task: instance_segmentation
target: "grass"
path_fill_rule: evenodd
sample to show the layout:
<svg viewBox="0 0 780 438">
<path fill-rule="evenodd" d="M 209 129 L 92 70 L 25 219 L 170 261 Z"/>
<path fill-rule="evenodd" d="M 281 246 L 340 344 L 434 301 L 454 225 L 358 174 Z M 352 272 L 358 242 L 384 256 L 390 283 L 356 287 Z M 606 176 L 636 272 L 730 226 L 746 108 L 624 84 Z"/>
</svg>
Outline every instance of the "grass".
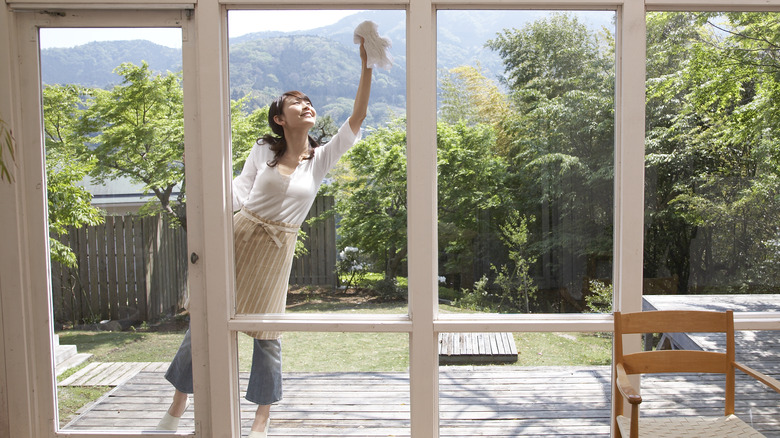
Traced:
<svg viewBox="0 0 780 438">
<path fill-rule="evenodd" d="M 336 333 L 291 332 L 283 334 L 283 371 L 401 371 L 408 369 L 408 335 L 401 333 Z M 117 332 L 64 331 L 59 333 L 61 344 L 77 344 L 79 352 L 94 354 L 91 361 L 108 362 L 166 362 L 171 360 L 182 340 L 184 327 L 176 331 Z M 611 340 L 597 334 L 583 333 L 515 333 L 515 339 L 519 354 L 518 366 L 599 365 L 609 364 L 611 360 Z M 349 303 L 328 303 L 317 300 L 309 300 L 292 307 L 289 313 L 312 313 L 321 312 L 359 314 L 402 314 L 407 312 L 406 303 L 364 303 L 359 306 Z M 250 369 L 252 350 L 252 338 L 239 333 L 239 370 L 246 371 Z M 441 305 L 442 313 L 463 312 L 459 308 Z"/>
<path fill-rule="evenodd" d="M 70 330 L 59 332 L 61 344 L 74 344 L 78 346 L 79 353 L 89 353 L 93 355 L 91 361 L 104 362 L 150 362 L 170 361 L 181 343 L 184 331 L 166 332 L 112 332 L 74 331 Z"/>
<path fill-rule="evenodd" d="M 518 351 L 518 359 L 517 366 L 578 366 L 607 365 L 611 364 L 611 338 L 591 333 L 515 333 L 514 336 Z"/>
<path fill-rule="evenodd" d="M 110 387 L 105 386 L 85 387 L 57 387 L 58 401 L 58 406 L 60 422 L 60 427 L 65 426 L 71 419 L 75 417 L 80 409 L 86 405 L 98 399 L 110 390 Z"/>
</svg>

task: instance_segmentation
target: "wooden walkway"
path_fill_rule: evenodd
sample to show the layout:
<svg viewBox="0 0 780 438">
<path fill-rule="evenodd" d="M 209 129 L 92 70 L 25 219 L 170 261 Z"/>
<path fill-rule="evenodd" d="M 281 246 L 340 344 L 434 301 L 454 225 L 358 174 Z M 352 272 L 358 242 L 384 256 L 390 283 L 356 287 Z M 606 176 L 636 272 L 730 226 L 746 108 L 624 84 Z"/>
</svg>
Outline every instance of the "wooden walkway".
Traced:
<svg viewBox="0 0 780 438">
<path fill-rule="evenodd" d="M 161 371 L 164 373 L 170 364 L 166 362 L 91 362 L 81 369 L 67 378 L 58 383 L 58 386 L 118 386 L 123 384 L 143 371 Z"/>
<path fill-rule="evenodd" d="M 462 366 L 440 368 L 440 422 L 442 438 L 504 437 L 609 437 L 610 367 L 494 367 Z M 285 375 L 284 400 L 273 407 L 270 437 L 300 438 L 341 437 L 410 437 L 409 373 L 366 372 L 362 373 L 289 373 Z M 129 431 L 153 429 L 170 402 L 172 389 L 160 370 L 140 372 L 82 411 L 64 430 L 95 430 L 115 429 Z M 682 375 L 670 380 L 656 382 L 646 377 L 643 408 L 645 415 L 664 415 L 681 405 L 687 413 L 702 415 L 722 414 L 722 405 L 714 400 L 723 395 L 722 382 L 718 377 L 698 375 Z M 743 376 L 737 382 L 737 414 L 767 436 L 780 438 L 780 396 Z M 241 413 L 244 437 L 248 432 L 255 406 L 241 399 Z M 180 431 L 194 428 L 193 411 L 191 406 L 183 416 Z M 247 373 L 241 373 L 239 385 L 244 389 L 248 379 Z"/>
</svg>

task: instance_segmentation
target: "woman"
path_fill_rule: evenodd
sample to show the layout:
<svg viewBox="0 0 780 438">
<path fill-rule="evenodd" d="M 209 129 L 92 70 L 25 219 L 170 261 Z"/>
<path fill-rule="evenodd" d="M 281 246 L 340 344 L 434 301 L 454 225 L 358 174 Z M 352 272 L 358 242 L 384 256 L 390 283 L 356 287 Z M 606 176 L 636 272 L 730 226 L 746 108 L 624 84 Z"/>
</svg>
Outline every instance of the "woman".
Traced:
<svg viewBox="0 0 780 438">
<path fill-rule="evenodd" d="M 299 228 L 310 208 L 326 174 L 346 151 L 359 140 L 360 127 L 366 116 L 371 84 L 371 70 L 368 66 L 364 40 L 360 40 L 361 74 L 352 114 L 327 145 L 320 146 L 308 135 L 316 120 L 316 112 L 307 96 L 297 91 L 286 92 L 270 105 L 268 120 L 274 135 L 266 135 L 254 146 L 241 173 L 233 182 L 233 210 L 240 210 L 234 217 L 234 240 L 236 271 L 236 313 L 283 313 L 297 234 Z M 246 399 L 258 404 L 249 438 L 267 437 L 270 405 L 282 397 L 280 332 L 249 332 L 255 338 L 252 364 Z M 165 376 L 176 388 L 172 403 L 158 426 L 158 430 L 175 430 L 187 404 L 187 394 L 193 392 L 190 336 L 189 330 Z"/>
</svg>

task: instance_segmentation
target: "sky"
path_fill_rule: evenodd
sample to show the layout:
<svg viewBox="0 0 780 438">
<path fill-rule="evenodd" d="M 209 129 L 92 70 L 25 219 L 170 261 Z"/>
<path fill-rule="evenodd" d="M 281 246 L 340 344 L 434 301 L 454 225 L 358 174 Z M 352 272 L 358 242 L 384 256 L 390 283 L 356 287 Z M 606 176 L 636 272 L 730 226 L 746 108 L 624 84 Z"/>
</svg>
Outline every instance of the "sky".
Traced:
<svg viewBox="0 0 780 438">
<path fill-rule="evenodd" d="M 277 11 L 251 11 L 238 10 L 228 12 L 228 27 L 229 37 L 236 37 L 249 33 L 264 31 L 283 31 L 306 30 L 333 24 L 345 16 L 360 12 L 355 10 Z M 58 47 L 72 47 L 95 41 L 145 39 L 167 47 L 181 48 L 181 35 L 179 29 L 122 29 L 118 28 L 110 29 L 63 29 L 43 28 L 41 32 L 40 43 L 42 49 Z"/>
</svg>

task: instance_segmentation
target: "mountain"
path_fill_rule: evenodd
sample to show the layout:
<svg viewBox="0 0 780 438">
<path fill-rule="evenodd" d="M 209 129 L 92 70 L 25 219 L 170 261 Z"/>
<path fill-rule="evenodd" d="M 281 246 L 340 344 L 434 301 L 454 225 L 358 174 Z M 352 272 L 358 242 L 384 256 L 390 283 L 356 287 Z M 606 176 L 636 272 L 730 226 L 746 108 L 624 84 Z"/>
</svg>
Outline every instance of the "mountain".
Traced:
<svg viewBox="0 0 780 438">
<path fill-rule="evenodd" d="M 161 46 L 145 40 L 94 42 L 70 48 L 55 48 L 45 49 L 41 51 L 42 80 L 44 84 L 77 84 L 89 87 L 109 88 L 119 83 L 120 78 L 112 71 L 124 62 L 129 62 L 139 65 L 144 61 L 148 63 L 151 69 L 158 72 L 178 72 L 182 70 L 181 50 Z"/>
<path fill-rule="evenodd" d="M 374 73 L 371 103 L 367 124 L 372 125 L 405 113 L 406 83 L 406 15 L 402 10 L 373 10 L 355 13 L 334 24 L 310 30 L 289 32 L 258 32 L 231 39 L 229 45 L 230 95 L 232 100 L 248 96 L 250 110 L 265 105 L 284 91 L 296 89 L 308 94 L 322 115 L 330 115 L 337 123 L 350 113 L 358 78 L 357 46 L 353 41 L 353 30 L 362 21 L 371 20 L 378 24 L 380 34 L 391 39 L 394 64 L 390 71 L 379 69 Z M 111 72 L 124 61 L 139 64 L 143 60 L 148 62 L 153 71 L 181 71 L 181 51 L 157 45 L 147 41 L 123 41 L 95 42 L 67 49 L 46 49 L 41 52 L 43 83 L 74 83 L 87 86 L 108 88 L 118 83 L 120 78 Z M 503 66 L 498 55 L 485 47 L 485 43 L 504 29 L 518 28 L 548 15 L 549 11 L 477 11 L 445 10 L 437 14 L 437 67 L 443 71 L 462 65 L 480 65 L 489 78 L 499 78 L 503 72 Z M 575 13 L 593 29 L 612 28 L 613 11 Z"/>
</svg>

